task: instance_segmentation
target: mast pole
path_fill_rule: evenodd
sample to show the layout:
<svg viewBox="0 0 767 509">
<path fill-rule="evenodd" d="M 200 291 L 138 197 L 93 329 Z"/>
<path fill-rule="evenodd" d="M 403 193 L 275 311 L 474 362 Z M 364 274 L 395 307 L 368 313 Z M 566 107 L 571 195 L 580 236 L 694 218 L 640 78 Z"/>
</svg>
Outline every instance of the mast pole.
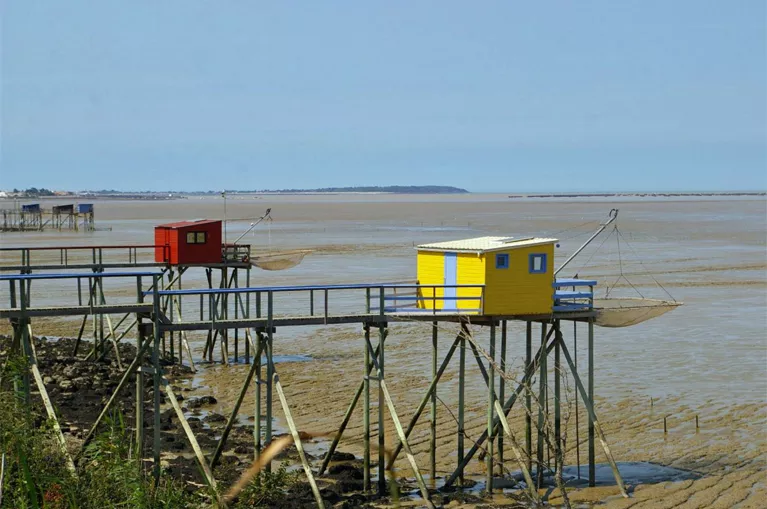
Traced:
<svg viewBox="0 0 767 509">
<path fill-rule="evenodd" d="M 605 222 L 601 223 L 600 228 L 582 245 L 554 272 L 555 276 L 563 269 L 589 244 L 603 231 L 613 222 L 617 219 L 618 213 L 618 209 L 611 209 L 608 215 L 608 218 Z"/>
</svg>

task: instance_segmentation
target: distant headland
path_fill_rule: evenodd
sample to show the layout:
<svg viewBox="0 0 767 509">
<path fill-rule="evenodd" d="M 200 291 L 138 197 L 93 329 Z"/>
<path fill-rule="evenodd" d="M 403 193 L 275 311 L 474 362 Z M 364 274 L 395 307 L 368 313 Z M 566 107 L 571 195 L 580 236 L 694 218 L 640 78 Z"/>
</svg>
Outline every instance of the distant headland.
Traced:
<svg viewBox="0 0 767 509">
<path fill-rule="evenodd" d="M 221 195 L 222 191 L 217 190 L 203 191 L 121 191 L 112 189 L 108 190 L 70 191 L 52 191 L 48 189 L 33 187 L 25 190 L 0 191 L 0 198 L 20 198 L 24 199 L 37 198 L 85 198 L 89 197 L 106 199 L 110 198 L 123 199 L 151 199 L 155 200 L 176 199 L 191 196 Z M 227 189 L 224 193 L 233 195 L 240 194 L 329 194 L 354 193 L 407 194 L 465 194 L 470 192 L 464 189 L 450 186 L 431 185 L 417 186 L 398 186 L 365 186 L 333 187 L 309 189 L 285 189 L 241 190 Z"/>
<path fill-rule="evenodd" d="M 291 189 L 248 191 L 233 191 L 236 192 L 251 193 L 288 194 L 299 194 L 312 193 L 316 194 L 343 193 L 378 193 L 401 194 L 464 194 L 470 192 L 464 189 L 450 186 L 427 185 L 423 186 L 398 186 L 362 186 L 340 187 L 333 187 L 309 189 Z"/>
</svg>

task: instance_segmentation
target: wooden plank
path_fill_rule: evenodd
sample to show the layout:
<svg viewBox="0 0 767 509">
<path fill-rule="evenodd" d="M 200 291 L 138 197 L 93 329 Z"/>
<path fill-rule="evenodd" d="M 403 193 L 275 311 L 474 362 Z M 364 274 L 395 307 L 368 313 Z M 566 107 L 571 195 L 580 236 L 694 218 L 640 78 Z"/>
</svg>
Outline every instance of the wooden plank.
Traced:
<svg viewBox="0 0 767 509">
<path fill-rule="evenodd" d="M 431 509 L 436 509 L 431 499 L 430 495 L 426 486 L 406 437 L 384 379 L 378 358 L 373 357 L 371 360 L 377 372 L 379 379 L 379 387 L 384 396 L 389 413 L 404 449 L 408 460 L 415 476 L 418 485 L 425 503 Z M 374 351 L 368 337 L 366 343 L 370 351 Z M 383 476 L 383 472 L 379 472 L 379 476 Z M 378 431 L 380 436 L 381 430 Z"/>
<path fill-rule="evenodd" d="M 217 499 L 219 499 L 216 481 L 192 430 L 188 423 L 180 406 L 167 379 L 163 378 L 163 383 L 165 391 L 171 403 L 192 447 L 206 479 L 211 488 L 213 489 Z"/>
<path fill-rule="evenodd" d="M 277 373 L 275 372 L 273 376 L 274 385 L 283 408 L 284 415 L 288 424 L 291 433 L 303 467 L 318 506 L 320 509 L 324 509 L 325 506 L 304 451 L 301 439 L 292 417 L 288 404 Z"/>
<path fill-rule="evenodd" d="M 568 350 L 564 342 L 560 339 L 558 342 L 570 368 L 572 375 L 585 406 L 593 423 L 594 428 L 613 472 L 614 477 L 622 495 L 626 498 L 630 498 L 627 493 L 621 476 L 603 432 L 595 413 L 593 402 L 589 397 L 582 383 L 579 375 Z"/>
</svg>

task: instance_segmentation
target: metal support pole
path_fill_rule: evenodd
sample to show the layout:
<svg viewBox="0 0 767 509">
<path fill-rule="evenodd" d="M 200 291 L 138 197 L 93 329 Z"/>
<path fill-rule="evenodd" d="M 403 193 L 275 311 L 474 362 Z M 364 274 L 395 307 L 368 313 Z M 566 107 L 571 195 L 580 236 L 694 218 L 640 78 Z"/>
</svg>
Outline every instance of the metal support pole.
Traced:
<svg viewBox="0 0 767 509">
<path fill-rule="evenodd" d="M 489 354 L 491 360 L 488 364 L 488 398 L 487 421 L 487 428 L 488 438 L 487 443 L 486 466 L 487 471 L 486 482 L 486 490 L 491 496 L 493 491 L 493 472 L 494 450 L 494 409 L 495 395 L 494 391 L 495 385 L 495 354 L 496 328 L 495 321 L 491 321 L 490 327 Z"/>
<path fill-rule="evenodd" d="M 525 394 L 525 408 L 526 414 L 525 418 L 526 434 L 525 438 L 526 442 L 527 466 L 528 471 L 532 471 L 532 459 L 533 455 L 532 448 L 532 425 L 531 388 L 531 381 L 528 380 L 527 387 L 524 388 Z M 532 322 L 526 321 L 526 352 L 525 373 L 531 372 L 532 356 Z"/>
<path fill-rule="evenodd" d="M 457 457 L 459 473 L 459 481 L 462 487 L 464 484 L 464 423 L 465 391 L 465 375 L 466 353 L 466 341 L 465 324 L 462 324 L 459 357 L 459 382 L 458 405 L 458 432 Z"/>
<path fill-rule="evenodd" d="M 435 381 L 431 396 L 430 425 L 430 478 L 432 487 L 436 487 L 436 439 L 437 417 L 437 388 Z M 437 380 L 438 335 L 438 322 L 432 322 L 432 380 Z"/>
<path fill-rule="evenodd" d="M 580 391 L 591 420 L 593 423 L 594 429 L 599 438 L 602 447 L 609 464 L 612 470 L 616 483 L 624 497 L 628 498 L 622 478 L 606 440 L 606 438 L 597 420 L 594 408 L 594 402 L 588 396 L 570 355 L 564 342 L 560 342 L 561 349 L 570 368 L 578 391 Z"/>
<path fill-rule="evenodd" d="M 554 424 L 555 458 L 555 467 L 557 474 L 561 474 L 561 469 L 563 465 L 562 450 L 561 421 L 561 376 L 560 343 L 562 340 L 562 335 L 560 325 L 560 320 L 555 321 L 556 332 L 555 354 L 554 377 L 554 409 L 555 413 Z"/>
<path fill-rule="evenodd" d="M 386 404 L 384 395 L 383 382 L 385 374 L 384 367 L 384 343 L 388 332 L 385 324 L 381 323 L 379 326 L 379 338 L 378 373 L 379 382 L 378 385 L 379 392 L 378 411 L 378 492 L 381 497 L 386 493 L 385 458 L 385 435 L 384 408 Z"/>
<path fill-rule="evenodd" d="M 536 465 L 537 479 L 536 483 L 539 490 L 543 481 L 544 447 L 544 432 L 545 420 L 544 412 L 547 395 L 547 363 L 546 344 L 546 335 L 547 323 L 541 323 L 541 351 L 544 352 L 541 356 L 540 362 L 539 383 L 538 414 L 538 418 L 537 427 L 538 431 L 537 438 L 537 467 Z"/>
<path fill-rule="evenodd" d="M 575 427 L 576 435 L 575 439 L 576 447 L 576 458 L 577 478 L 581 479 L 580 451 L 580 446 L 579 415 L 579 405 L 578 403 L 579 397 L 577 389 L 575 392 Z M 573 320 L 573 341 L 574 359 L 576 370 L 578 367 L 578 356 L 577 333 L 577 321 Z"/>
<path fill-rule="evenodd" d="M 348 408 L 340 426 L 326 454 L 322 464 L 319 470 L 319 475 L 322 475 L 325 471 L 349 422 L 359 400 L 362 395 L 365 383 L 365 379 L 363 378 L 358 385 L 357 390 Z M 378 353 L 378 348 L 377 346 L 372 355 L 373 357 L 377 357 Z M 372 365 L 370 364 L 369 372 L 365 374 L 369 376 Z"/>
<path fill-rule="evenodd" d="M 240 407 L 254 375 L 259 366 L 255 363 L 253 363 L 242 386 L 240 393 L 220 438 L 214 453 L 210 461 L 211 467 L 215 467 L 219 459 L 238 414 Z M 257 355 L 260 355 L 260 351 L 256 351 Z"/>
<path fill-rule="evenodd" d="M 365 343 L 363 382 L 364 386 L 363 391 L 364 396 L 363 401 L 363 443 L 364 447 L 363 456 L 363 488 L 366 492 L 370 491 L 370 383 L 369 379 L 370 369 L 370 351 L 368 347 L 370 340 L 370 325 L 365 323 L 364 328 Z"/>
<path fill-rule="evenodd" d="M 136 456 L 140 470 L 143 467 L 144 439 L 144 380 L 142 370 L 137 370 L 136 375 L 135 387 L 136 393 L 135 424 Z M 137 326 L 138 334 L 136 344 L 136 357 L 133 362 L 138 366 L 141 365 L 143 355 L 141 346 L 145 344 L 145 337 L 143 331 L 142 319 L 137 314 Z"/>
<path fill-rule="evenodd" d="M 255 447 L 254 456 L 257 460 L 260 454 L 262 445 L 261 436 L 261 419 L 262 415 L 261 408 L 261 401 L 262 391 L 261 387 L 263 383 L 262 376 L 261 355 L 257 355 L 255 351 L 253 361 L 256 366 L 255 399 L 254 441 Z M 257 343 L 255 346 L 256 352 L 264 350 L 264 341 L 263 334 L 259 329 L 256 332 Z"/>
<path fill-rule="evenodd" d="M 499 374 L 499 388 L 498 399 L 501 401 L 505 401 L 505 384 L 506 362 L 507 325 L 507 321 L 503 320 L 501 323 L 501 344 L 500 361 L 499 363 L 502 373 Z M 503 475 L 504 451 L 504 434 L 499 432 L 497 445 L 498 453 L 498 471 L 499 475 Z"/>
<path fill-rule="evenodd" d="M 269 290 L 268 295 L 266 350 L 267 373 L 266 388 L 266 414 L 264 446 L 268 447 L 272 440 L 273 381 L 274 374 L 273 355 L 273 293 Z M 267 471 L 271 471 L 271 465 L 266 466 Z"/>
<path fill-rule="evenodd" d="M 594 335 L 594 323 L 593 318 L 589 318 L 588 326 L 588 398 L 593 404 L 594 398 L 594 347 L 593 343 Z M 594 422 L 591 411 L 588 415 L 588 465 L 589 487 L 595 486 L 595 435 Z"/>
<path fill-rule="evenodd" d="M 160 312 L 159 279 L 156 274 L 153 278 L 154 287 L 153 296 L 153 315 L 154 322 L 152 358 L 154 371 L 153 376 L 153 410 L 154 414 L 153 447 L 153 474 L 156 486 L 159 482 L 160 474 L 161 444 L 160 427 L 161 385 L 162 375 L 160 363 L 160 344 L 162 334 L 160 320 Z"/>
</svg>

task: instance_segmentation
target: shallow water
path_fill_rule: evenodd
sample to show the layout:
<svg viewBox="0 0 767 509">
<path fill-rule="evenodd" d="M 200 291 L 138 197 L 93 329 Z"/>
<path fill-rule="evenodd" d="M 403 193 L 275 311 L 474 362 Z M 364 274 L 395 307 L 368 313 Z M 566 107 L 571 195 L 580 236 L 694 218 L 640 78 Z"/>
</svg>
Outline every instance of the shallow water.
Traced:
<svg viewBox="0 0 767 509">
<path fill-rule="evenodd" d="M 298 268 L 279 272 L 253 270 L 251 285 L 324 284 L 414 280 L 415 274 L 415 244 L 478 235 L 554 235 L 562 240 L 556 254 L 558 265 L 591 233 L 612 207 L 621 208 L 618 223 L 620 233 L 607 231 L 579 256 L 563 274 L 599 278 L 598 294 L 610 286 L 612 296 L 639 296 L 620 276 L 621 271 L 644 297 L 684 300 L 685 305 L 662 317 L 628 329 L 597 329 L 597 392 L 605 397 L 623 396 L 637 390 L 651 397 L 682 396 L 692 404 L 729 400 L 735 392 L 743 402 L 762 402 L 767 392 L 767 338 L 767 261 L 765 250 L 767 203 L 764 199 L 667 198 L 573 199 L 509 199 L 504 195 L 429 196 L 375 195 L 235 196 L 227 199 L 227 217 L 245 220 L 228 222 L 227 235 L 231 241 L 247 229 L 250 221 L 270 206 L 275 220 L 243 238 L 256 249 L 271 250 L 298 248 L 316 249 Z M 87 233 L 54 232 L 4 233 L 0 238 L 2 246 L 153 244 L 152 226 L 159 223 L 200 217 L 223 218 L 223 199 L 214 196 L 171 201 L 96 201 L 96 224 L 112 230 Z M 302 354 L 302 343 L 319 340 L 329 332 L 321 328 L 291 329 L 290 335 L 281 335 L 275 353 Z M 71 302 L 74 281 L 45 282 L 45 293 L 34 293 L 37 304 Z M 110 301 L 135 301 L 135 291 L 122 280 L 104 283 Z M 359 296 L 339 295 L 331 302 L 335 310 L 365 306 Z M 204 271 L 192 269 L 184 276 L 184 289 L 205 286 Z M 284 297 L 281 312 L 288 314 L 309 306 L 294 295 Z M 8 302 L 8 287 L 2 286 L 0 301 Z M 190 298 L 188 313 L 197 313 Z M 512 325 L 512 336 L 522 330 Z M 58 260 L 57 252 L 46 255 Z M 1 263 L 13 263 L 6 256 Z"/>
</svg>

